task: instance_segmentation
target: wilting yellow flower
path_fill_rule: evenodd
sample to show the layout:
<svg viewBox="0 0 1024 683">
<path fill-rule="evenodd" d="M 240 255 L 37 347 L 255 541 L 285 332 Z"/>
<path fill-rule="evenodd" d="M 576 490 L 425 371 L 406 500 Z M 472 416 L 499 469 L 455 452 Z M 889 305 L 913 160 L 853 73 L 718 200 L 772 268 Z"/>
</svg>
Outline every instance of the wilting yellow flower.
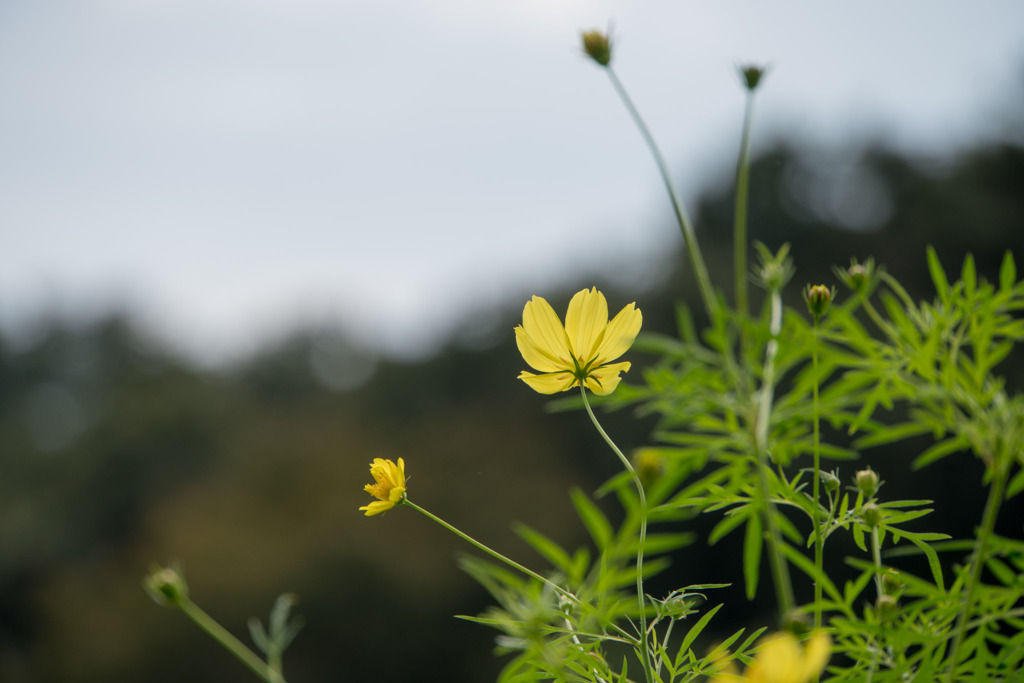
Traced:
<svg viewBox="0 0 1024 683">
<path fill-rule="evenodd" d="M 404 460 L 399 457 L 397 465 L 390 459 L 375 458 L 370 467 L 370 472 L 376 483 L 365 485 L 364 490 L 379 499 L 359 508 L 367 516 L 372 516 L 390 510 L 404 499 L 406 488 L 406 481 L 404 469 Z"/>
<path fill-rule="evenodd" d="M 518 377 L 539 393 L 552 394 L 582 385 L 599 395 L 610 394 L 621 380 L 619 373 L 629 371 L 630 362 L 610 363 L 629 349 L 641 327 L 642 315 L 632 302 L 626 306 L 609 323 L 607 302 L 603 294 L 594 288 L 576 293 L 569 303 L 564 326 L 552 308 L 545 299 L 535 295 L 524 307 L 522 325 L 515 328 L 517 345 L 525 361 L 540 374 L 522 371 Z"/>
<path fill-rule="evenodd" d="M 713 679 L 713 683 L 807 683 L 811 681 L 823 671 L 830 657 L 831 639 L 827 634 L 820 632 L 816 633 L 802 646 L 792 634 L 785 632 L 771 635 L 762 640 L 755 659 L 742 676 L 733 672 L 721 672 Z"/>
</svg>

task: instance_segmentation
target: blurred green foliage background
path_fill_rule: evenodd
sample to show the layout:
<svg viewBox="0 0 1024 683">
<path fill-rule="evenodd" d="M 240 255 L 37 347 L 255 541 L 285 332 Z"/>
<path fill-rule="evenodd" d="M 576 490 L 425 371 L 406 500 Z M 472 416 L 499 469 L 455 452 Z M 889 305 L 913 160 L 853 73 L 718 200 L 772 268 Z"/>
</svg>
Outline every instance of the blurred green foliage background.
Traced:
<svg viewBox="0 0 1024 683">
<path fill-rule="evenodd" d="M 645 314 L 645 331 L 672 332 L 676 300 L 697 301 L 682 255 L 674 252 L 642 290 L 628 286 L 629 274 L 659 269 L 663 264 L 622 263 L 622 273 L 599 269 L 563 292 L 512 293 L 501 311 L 467 311 L 465 324 L 437 356 L 413 363 L 381 358 L 351 345 L 340 330 L 308 330 L 236 366 L 206 370 L 174 356 L 118 314 L 77 327 L 53 319 L 28 340 L 0 342 L 0 682 L 241 681 L 250 675 L 184 618 L 152 603 L 139 584 L 151 562 L 182 561 L 195 601 L 246 641 L 245 620 L 266 615 L 279 592 L 297 592 L 305 626 L 284 660 L 289 681 L 476 681 L 493 679 L 501 663 L 491 655 L 494 634 L 451 616 L 478 613 L 490 603 L 485 593 L 457 568 L 454 557 L 470 548 L 407 509 L 366 520 L 359 512 L 371 458 L 406 458 L 411 498 L 483 541 L 542 571 L 545 565 L 511 531 L 514 520 L 524 522 L 569 545 L 587 542 L 566 495 L 572 485 L 592 492 L 617 466 L 581 414 L 545 412 L 545 400 L 514 378 L 523 365 L 511 335 L 527 295 L 540 293 L 561 310 L 575 289 L 596 285 L 606 292 L 613 310 L 634 299 Z M 781 139 L 755 161 L 752 173 L 751 236 L 774 248 L 791 241 L 797 274 L 789 293 L 794 307 L 804 283 L 835 283 L 830 267 L 872 255 L 918 297 L 931 297 L 923 247 L 933 244 L 947 269 L 957 273 L 964 253 L 973 252 L 980 272 L 993 279 L 1006 249 L 1024 261 L 1024 145 L 1012 136 L 937 160 L 912 159 L 881 144 L 853 150 L 817 149 Z M 914 454 L 902 446 L 870 453 L 867 459 L 887 483 L 883 496 L 936 499 L 937 512 L 920 527 L 966 537 L 981 514 L 981 469 L 972 458 L 953 458 L 917 474 L 907 471 Z M 720 287 L 731 282 L 732 181 L 724 176 L 692 208 L 713 278 Z M 697 520 L 698 537 L 652 594 L 689 583 L 739 580 L 740 564 L 732 538 L 710 549 L 704 539 L 713 520 Z M 767 624 L 772 617 L 760 605 L 750 606 L 739 591 L 729 594 L 720 627 Z M 618 413 L 607 416 L 606 428 L 629 449 L 646 444 L 651 423 Z M 1015 499 L 1001 518 L 999 532 L 1020 536 L 1024 507 Z M 1024 368 L 1018 355 L 1005 366 L 1011 390 L 1021 390 Z M 638 382 L 644 359 L 633 352 L 634 368 L 625 381 Z M 845 484 L 855 467 L 843 464 Z"/>
</svg>

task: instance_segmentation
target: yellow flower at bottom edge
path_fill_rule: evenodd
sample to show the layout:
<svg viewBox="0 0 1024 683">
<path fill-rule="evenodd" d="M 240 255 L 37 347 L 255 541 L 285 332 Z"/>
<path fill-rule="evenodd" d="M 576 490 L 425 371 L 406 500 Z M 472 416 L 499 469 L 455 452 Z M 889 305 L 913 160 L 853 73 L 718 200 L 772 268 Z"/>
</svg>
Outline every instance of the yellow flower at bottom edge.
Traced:
<svg viewBox="0 0 1024 683">
<path fill-rule="evenodd" d="M 406 489 L 406 480 L 404 468 L 404 460 L 399 457 L 397 465 L 390 459 L 375 458 L 370 467 L 370 472 L 376 483 L 365 485 L 364 490 L 379 499 L 358 509 L 365 512 L 365 516 L 372 516 L 389 510 L 404 500 Z"/>
<path fill-rule="evenodd" d="M 742 676 L 730 671 L 720 673 L 713 679 L 713 683 L 809 683 L 824 670 L 830 657 L 831 639 L 826 633 L 816 632 L 803 646 L 792 634 L 784 632 L 771 635 L 762 640 L 755 658 Z"/>
<path fill-rule="evenodd" d="M 609 322 L 606 298 L 595 287 L 575 293 L 569 304 L 564 326 L 548 302 L 536 295 L 524 307 L 522 325 L 515 328 L 517 345 L 525 361 L 541 375 L 523 371 L 518 377 L 539 393 L 552 394 L 582 385 L 601 396 L 613 392 L 621 379 L 619 375 L 630 368 L 630 362 L 611 363 L 629 349 L 642 326 L 642 315 L 633 302 L 628 304 Z"/>
</svg>

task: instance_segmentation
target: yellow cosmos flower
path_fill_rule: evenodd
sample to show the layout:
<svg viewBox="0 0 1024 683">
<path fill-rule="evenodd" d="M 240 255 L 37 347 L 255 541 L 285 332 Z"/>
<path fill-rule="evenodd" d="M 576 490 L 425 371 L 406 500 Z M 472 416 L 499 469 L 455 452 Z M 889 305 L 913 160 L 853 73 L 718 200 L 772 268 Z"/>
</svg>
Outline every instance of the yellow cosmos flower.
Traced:
<svg viewBox="0 0 1024 683">
<path fill-rule="evenodd" d="M 593 288 L 576 293 L 569 303 L 564 326 L 552 308 L 545 299 L 535 295 L 524 307 L 522 325 L 515 328 L 517 345 L 525 361 L 540 374 L 523 371 L 518 377 L 539 393 L 552 394 L 582 385 L 601 396 L 613 392 L 621 379 L 619 374 L 630 369 L 630 362 L 609 363 L 628 351 L 642 325 L 642 313 L 631 303 L 625 307 L 609 322 L 607 302 L 603 294 Z"/>
<path fill-rule="evenodd" d="M 370 472 L 376 483 L 365 485 L 364 490 L 379 499 L 359 508 L 367 516 L 372 516 L 390 510 L 404 499 L 406 488 L 406 480 L 404 468 L 404 460 L 399 457 L 397 465 L 390 459 L 375 458 L 370 467 Z"/>
<path fill-rule="evenodd" d="M 791 633 L 778 633 L 766 637 L 759 648 L 755 660 L 742 675 L 727 671 L 717 675 L 712 683 L 809 683 L 824 670 L 830 658 L 831 640 L 827 634 L 820 632 L 813 635 L 803 647 Z"/>
</svg>

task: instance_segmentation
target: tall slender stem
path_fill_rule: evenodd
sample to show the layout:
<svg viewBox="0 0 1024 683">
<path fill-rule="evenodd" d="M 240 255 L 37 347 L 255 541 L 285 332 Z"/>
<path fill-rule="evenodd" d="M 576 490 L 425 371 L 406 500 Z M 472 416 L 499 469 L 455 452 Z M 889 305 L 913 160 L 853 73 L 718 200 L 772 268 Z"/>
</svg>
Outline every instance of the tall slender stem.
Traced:
<svg viewBox="0 0 1024 683">
<path fill-rule="evenodd" d="M 543 576 L 480 542 L 427 510 L 417 505 L 407 498 L 404 498 L 402 504 L 412 508 L 482 551 L 498 560 L 543 583 L 576 605 L 580 605 L 581 601 L 576 595 Z M 616 625 L 608 624 L 610 628 L 623 636 L 624 641 L 635 645 L 637 641 L 628 633 Z"/>
<path fill-rule="evenodd" d="M 788 567 L 780 549 L 782 542 L 781 535 L 775 520 L 775 507 L 771 500 L 767 471 L 769 467 L 768 453 L 769 419 L 772 411 L 774 387 L 774 363 L 778 348 L 778 336 L 781 331 L 782 315 L 782 304 L 781 293 L 776 287 L 770 291 L 771 308 L 770 329 L 771 338 L 766 347 L 763 375 L 763 382 L 758 403 L 758 411 L 755 425 L 754 444 L 757 460 L 758 482 L 762 503 L 771 570 L 779 602 L 780 618 L 783 622 L 795 603 Z"/>
<path fill-rule="evenodd" d="M 812 352 L 813 386 L 813 502 L 812 506 L 815 541 L 815 567 L 817 575 L 814 582 L 814 628 L 821 628 L 822 611 L 821 606 L 823 595 L 822 583 L 818 577 L 823 573 L 823 541 L 822 527 L 820 515 L 820 422 L 818 366 L 819 328 L 817 315 L 814 319 L 814 331 Z"/>
<path fill-rule="evenodd" d="M 232 634 L 187 597 L 182 597 L 178 604 L 181 610 L 200 627 L 223 646 L 264 681 L 268 683 L 283 683 L 284 679 L 280 672 L 273 670 L 261 659 Z"/>
<path fill-rule="evenodd" d="M 876 597 L 880 597 L 883 593 L 881 570 L 881 562 L 880 539 L 877 526 L 871 528 L 872 557 L 875 571 Z M 876 641 L 877 635 L 872 634 L 869 639 L 872 649 L 872 657 L 865 681 L 865 683 L 871 683 L 874 674 L 879 665 L 879 646 Z"/>
<path fill-rule="evenodd" d="M 646 124 L 612 68 L 607 65 L 605 69 L 613 85 L 639 130 L 654 159 L 669 195 L 677 221 L 682 232 L 685 244 L 703 300 L 708 317 L 713 318 L 719 307 L 694 230 L 676 190 L 663 157 Z"/>
<path fill-rule="evenodd" d="M 955 637 L 949 659 L 949 668 L 946 679 L 947 683 L 953 682 L 960 648 L 965 637 L 978 583 L 985 560 L 987 545 L 993 532 L 995 523 L 1005 490 L 1006 474 L 1001 463 L 1004 459 L 997 457 L 993 466 L 993 478 L 980 529 L 976 540 L 964 603 L 958 618 Z"/>
<path fill-rule="evenodd" d="M 640 533 L 636 564 L 636 588 L 638 601 L 640 621 L 640 642 L 641 658 L 648 683 L 654 683 L 655 679 L 650 659 L 648 644 L 648 631 L 646 613 L 646 602 L 643 587 L 643 564 L 648 512 L 646 497 L 642 481 L 629 461 L 618 447 L 605 431 L 597 419 L 589 403 L 585 388 L 581 385 L 581 392 L 586 410 L 592 422 L 599 433 L 620 460 L 624 467 L 631 475 L 638 493 L 640 512 Z"/>
<path fill-rule="evenodd" d="M 747 90 L 746 102 L 741 147 L 736 179 L 736 189 L 734 219 L 734 278 L 736 311 L 744 319 L 748 313 L 747 270 L 747 236 L 750 158 L 750 148 L 754 95 L 754 90 Z"/>
<path fill-rule="evenodd" d="M 546 578 L 480 542 L 423 508 L 406 498 L 403 504 L 414 509 L 484 552 L 525 574 L 544 583 L 560 594 L 576 602 L 578 599 L 570 592 Z"/>
</svg>

